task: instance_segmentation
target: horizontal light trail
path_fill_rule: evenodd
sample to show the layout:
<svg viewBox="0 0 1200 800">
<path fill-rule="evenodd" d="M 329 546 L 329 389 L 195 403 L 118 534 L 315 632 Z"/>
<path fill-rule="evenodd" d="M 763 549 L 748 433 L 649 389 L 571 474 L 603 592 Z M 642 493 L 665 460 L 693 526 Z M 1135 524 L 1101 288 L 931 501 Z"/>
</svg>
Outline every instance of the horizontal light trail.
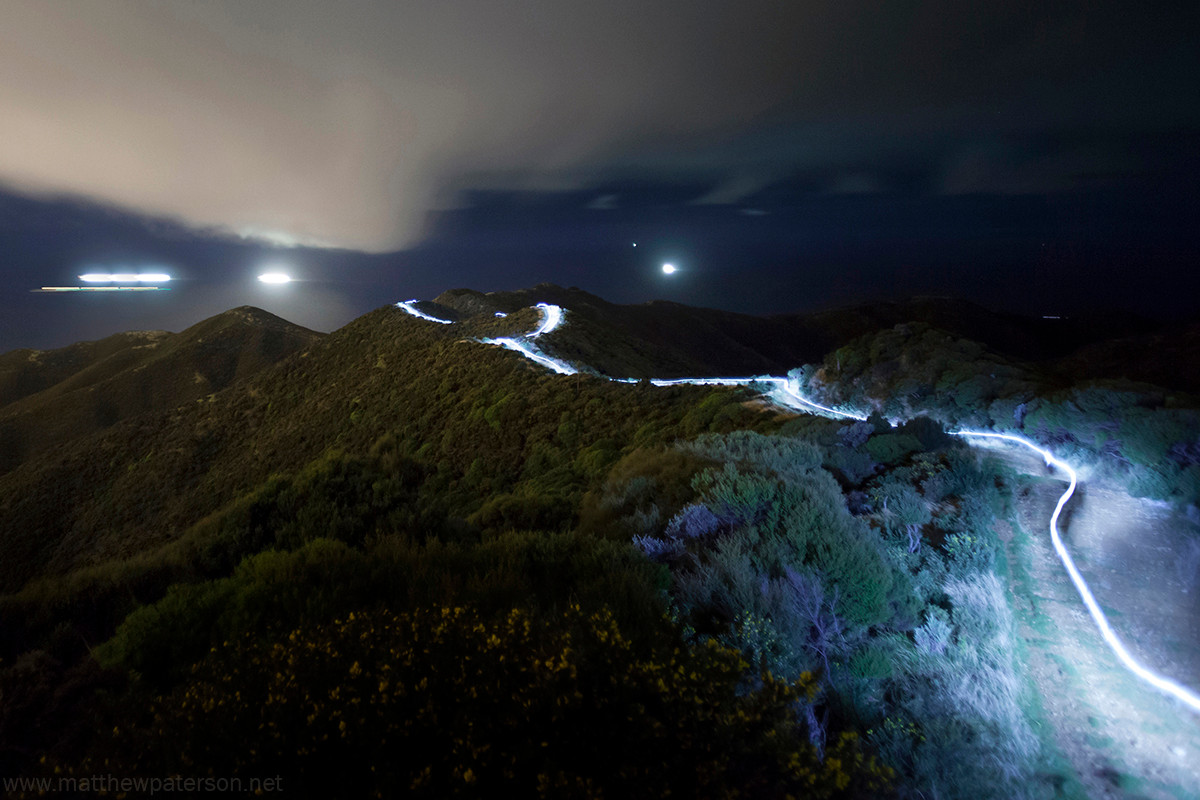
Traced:
<svg viewBox="0 0 1200 800">
<path fill-rule="evenodd" d="M 413 316 L 429 321 L 441 324 L 452 324 L 452 321 L 448 320 L 439 319 L 417 309 L 413 304 L 420 301 L 414 300 L 396 303 L 395 305 Z"/>
<path fill-rule="evenodd" d="M 806 398 L 800 393 L 799 382 L 793 379 L 772 378 L 771 381 L 776 383 L 777 388 L 771 395 L 779 404 L 812 413 L 862 421 L 866 419 L 866 415 L 838 410 L 815 402 Z"/>
<path fill-rule="evenodd" d="M 1050 521 L 1050 534 L 1052 543 L 1062 563 L 1101 634 L 1111 650 L 1131 673 L 1143 681 L 1157 689 L 1178 699 L 1196 711 L 1200 711 L 1200 695 L 1181 685 L 1148 669 L 1136 660 L 1117 636 L 1063 543 L 1058 528 L 1058 521 L 1063 509 L 1074 493 L 1078 483 L 1076 471 L 1066 462 L 1054 456 L 1051 452 L 1020 436 L 982 431 L 960 430 L 951 433 L 960 437 L 994 439 L 1017 443 L 1040 454 L 1047 465 L 1065 472 L 1069 477 L 1069 486 L 1059 499 Z"/>
<path fill-rule="evenodd" d="M 651 384 L 657 386 L 698 385 L 714 385 L 727 386 L 746 385 L 757 380 L 759 380 L 755 378 L 706 377 L 701 378 L 655 379 L 650 380 Z"/>
<path fill-rule="evenodd" d="M 843 411 L 817 403 L 806 398 L 800 393 L 798 381 L 774 376 L 758 376 L 743 378 L 711 377 L 702 378 L 652 379 L 651 384 L 658 386 L 685 385 L 720 385 L 727 386 L 761 384 L 770 384 L 775 387 L 766 395 L 779 405 L 809 413 L 859 420 L 866 420 L 865 415 Z"/>
<path fill-rule="evenodd" d="M 1052 543 L 1061 561 L 1106 643 L 1126 668 L 1139 679 L 1153 687 L 1180 700 L 1195 711 L 1200 711 L 1200 695 L 1168 678 L 1161 676 L 1142 665 L 1133 657 L 1115 633 L 1062 542 L 1058 527 L 1058 521 L 1063 509 L 1074 493 L 1078 482 L 1076 471 L 1066 462 L 1029 440 L 1016 435 L 970 430 L 958 430 L 951 433 L 959 437 L 1001 440 L 1019 444 L 1035 451 L 1050 465 L 1066 473 L 1070 479 L 1068 488 L 1059 499 L 1049 525 Z M 718 377 L 665 379 L 653 379 L 649 382 L 656 386 L 699 385 L 733 386 L 771 383 L 775 388 L 766 395 L 782 406 L 810 413 L 849 419 L 866 420 L 865 416 L 832 408 L 807 399 L 801 394 L 798 380 L 771 376 L 742 378 Z M 480 340 L 520 353 L 531 360 L 560 374 L 576 374 L 578 370 L 564 362 L 539 353 L 524 342 L 512 337 Z M 560 307 L 542 303 L 537 306 L 544 313 L 541 325 L 528 339 L 551 331 L 561 323 L 563 311 Z M 435 322 L 450 323 L 426 315 L 407 304 L 396 304 L 412 314 Z M 608 379 L 623 383 L 639 383 L 637 379 Z"/>
<path fill-rule="evenodd" d="M 170 275 L 163 273 L 88 273 L 79 276 L 80 281 L 89 283 L 104 282 L 127 283 L 133 282 L 154 283 L 162 283 L 171 281 Z"/>
<path fill-rule="evenodd" d="M 63 287 L 43 287 L 30 291 L 39 293 L 43 292 L 50 293 L 75 292 L 136 292 L 159 291 L 169 291 L 169 287 L 157 286 L 67 286 Z"/>
</svg>

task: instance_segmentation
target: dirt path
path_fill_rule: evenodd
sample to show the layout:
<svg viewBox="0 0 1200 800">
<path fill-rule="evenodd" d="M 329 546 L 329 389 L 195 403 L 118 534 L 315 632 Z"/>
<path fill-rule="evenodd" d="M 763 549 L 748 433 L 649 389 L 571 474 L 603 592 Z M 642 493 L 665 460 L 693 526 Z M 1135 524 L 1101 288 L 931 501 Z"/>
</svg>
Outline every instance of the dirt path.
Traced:
<svg viewBox="0 0 1200 800">
<path fill-rule="evenodd" d="M 1040 460 L 1011 453 L 1005 460 L 1038 480 L 1018 497 L 1018 516 L 1023 531 L 1006 545 L 1013 575 L 1012 602 L 1026 651 L 1024 655 L 1044 711 L 1043 739 L 1059 751 L 1059 761 L 1048 760 L 1045 777 L 1057 796 L 1097 798 L 1200 798 L 1200 714 L 1148 687 L 1126 671 L 1101 638 L 1049 543 L 1047 521 L 1066 484 L 1048 474 Z M 1184 591 L 1186 577 L 1175 556 L 1188 522 L 1162 506 L 1132 498 L 1118 490 L 1086 485 L 1069 506 L 1062 529 L 1065 542 L 1117 633 L 1142 664 L 1194 688 L 1200 684 L 1200 590 Z"/>
</svg>

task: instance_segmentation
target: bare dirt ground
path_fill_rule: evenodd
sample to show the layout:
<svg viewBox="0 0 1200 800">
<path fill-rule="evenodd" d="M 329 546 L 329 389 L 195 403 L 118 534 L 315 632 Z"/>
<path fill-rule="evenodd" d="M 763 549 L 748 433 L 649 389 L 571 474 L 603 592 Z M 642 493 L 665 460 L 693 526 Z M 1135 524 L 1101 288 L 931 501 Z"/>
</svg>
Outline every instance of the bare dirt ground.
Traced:
<svg viewBox="0 0 1200 800">
<path fill-rule="evenodd" d="M 1023 654 L 1043 709 L 1042 737 L 1048 748 L 1042 794 L 1060 797 L 1169 799 L 1200 798 L 1200 713 L 1150 687 L 1128 672 L 1105 644 L 1058 559 L 1049 540 L 1048 520 L 1065 486 L 1062 476 L 1050 475 L 1039 459 L 1010 452 L 1004 459 L 1035 481 L 1016 498 L 1021 531 L 1006 544 L 1012 575 L 1012 603 L 1026 650 Z M 1181 558 L 1191 522 L 1166 506 L 1130 497 L 1120 489 L 1087 483 L 1072 501 L 1060 526 L 1067 547 L 1121 640 L 1144 665 L 1193 689 L 1200 687 L 1200 591 Z"/>
</svg>

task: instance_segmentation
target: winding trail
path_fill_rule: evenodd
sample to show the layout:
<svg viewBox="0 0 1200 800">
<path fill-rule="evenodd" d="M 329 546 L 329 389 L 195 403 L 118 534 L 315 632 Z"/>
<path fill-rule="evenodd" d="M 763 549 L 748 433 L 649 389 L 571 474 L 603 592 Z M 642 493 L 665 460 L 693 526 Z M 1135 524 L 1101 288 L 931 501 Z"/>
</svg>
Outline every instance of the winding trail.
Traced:
<svg viewBox="0 0 1200 800">
<path fill-rule="evenodd" d="M 1069 477 L 1068 487 L 1059 498 L 1049 522 L 1050 539 L 1060 561 L 1107 646 L 1128 672 L 1145 684 L 1182 703 L 1193 711 L 1200 712 L 1200 694 L 1150 669 L 1138 661 L 1119 638 L 1062 541 L 1058 525 L 1063 510 L 1074 495 L 1078 486 L 1078 474 L 1072 466 L 1030 440 L 1016 435 L 984 431 L 958 430 L 951 434 L 968 439 L 1001 441 L 1026 447 L 1041 456 L 1047 466 L 1061 471 Z M 759 385 L 772 387 L 763 394 L 780 406 L 793 410 L 838 418 L 865 420 L 865 415 L 821 405 L 802 396 L 797 380 L 774 376 L 652 379 L 651 384 L 658 386 L 688 385 L 749 386 Z M 556 329 L 565 321 L 565 310 L 556 305 L 540 303 L 536 305 L 542 316 L 540 326 L 528 336 L 514 338 L 508 337 L 484 339 L 478 341 L 512 350 L 559 374 L 572 375 L 578 372 L 577 368 L 544 352 L 531 341 Z M 413 316 L 442 324 L 452 323 L 424 313 L 415 307 L 416 299 L 395 305 Z M 608 379 L 624 383 L 637 383 L 637 379 Z"/>
</svg>

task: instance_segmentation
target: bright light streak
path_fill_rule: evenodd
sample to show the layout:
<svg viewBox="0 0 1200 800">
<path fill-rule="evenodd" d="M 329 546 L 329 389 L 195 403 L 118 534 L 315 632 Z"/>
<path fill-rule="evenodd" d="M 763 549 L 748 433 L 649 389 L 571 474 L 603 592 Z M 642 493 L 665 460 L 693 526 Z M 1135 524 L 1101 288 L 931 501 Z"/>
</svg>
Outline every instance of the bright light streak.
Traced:
<svg viewBox="0 0 1200 800">
<path fill-rule="evenodd" d="M 1200 711 L 1200 695 L 1181 685 L 1146 668 L 1133 657 L 1117 636 L 1061 540 L 1058 523 L 1062 510 L 1073 495 L 1078 483 L 1076 471 L 1066 462 L 1055 457 L 1051 452 L 1020 436 L 980 431 L 960 430 L 951 433 L 964 437 L 997 439 L 1016 443 L 1031 449 L 1041 455 L 1047 465 L 1065 472 L 1069 477 L 1069 485 L 1058 501 L 1049 525 L 1052 544 L 1085 605 L 1108 646 L 1129 671 L 1137 677 L 1155 688 L 1180 700 L 1196 711 Z"/>
<path fill-rule="evenodd" d="M 852 419 L 862 421 L 868 417 L 859 413 L 843 411 L 817 403 L 805 397 L 800 393 L 799 382 L 793 379 L 770 378 L 765 380 L 775 383 L 777 388 L 771 395 L 774 400 L 782 405 L 794 408 L 803 411 L 831 416 L 837 418 Z"/>
<path fill-rule="evenodd" d="M 37 292 L 136 292 L 159 291 L 168 291 L 170 287 L 154 286 L 77 286 L 55 287 L 48 286 L 30 291 Z"/>
<path fill-rule="evenodd" d="M 163 273 L 89 273 L 78 276 L 80 280 L 88 283 L 115 282 L 129 283 L 133 282 L 150 283 L 158 283 L 169 282 L 171 279 L 170 275 Z"/>
<path fill-rule="evenodd" d="M 651 379 L 651 384 L 658 386 L 689 385 L 721 385 L 725 386 L 750 385 L 757 383 L 771 384 L 775 387 L 767 396 L 778 405 L 807 413 L 815 413 L 827 416 L 859 420 L 867 419 L 864 415 L 843 411 L 822 405 L 806 398 L 800 394 L 798 382 L 790 379 L 771 376 L 758 376 L 742 378 L 719 377 L 666 379 Z"/>
<path fill-rule="evenodd" d="M 563 309 L 559 306 L 545 303 L 538 303 L 536 307 L 542 312 L 542 321 L 538 329 L 531 333 L 527 338 L 535 338 L 544 334 L 549 333 L 556 329 L 562 322 L 564 315 Z"/>
<path fill-rule="evenodd" d="M 441 324 L 452 324 L 452 321 L 437 318 L 423 312 L 416 308 L 414 304 L 419 301 L 415 299 L 398 303 L 395 305 L 413 316 L 429 321 Z"/>
<path fill-rule="evenodd" d="M 498 311 L 494 313 L 494 316 L 498 318 L 503 318 L 507 316 L 507 313 Z"/>
<path fill-rule="evenodd" d="M 518 340 L 506 337 L 504 338 L 486 339 L 480 340 L 482 343 L 496 345 L 519 353 L 531 360 L 559 374 L 568 375 L 575 375 L 578 371 L 566 363 L 537 352 L 527 344 Z"/>
<path fill-rule="evenodd" d="M 669 263 L 662 264 L 662 272 L 669 275 L 674 274 L 677 270 L 675 266 Z"/>
<path fill-rule="evenodd" d="M 285 273 L 277 272 L 269 272 L 258 276 L 258 281 L 268 284 L 287 284 L 293 279 Z"/>
<path fill-rule="evenodd" d="M 694 385 L 711 385 L 728 386 L 747 385 L 759 379 L 753 378 L 709 377 L 705 378 L 651 379 L 651 384 L 657 386 Z"/>
<path fill-rule="evenodd" d="M 1062 542 L 1058 527 L 1058 521 L 1063 509 L 1074 493 L 1078 483 L 1076 471 L 1066 462 L 1057 458 L 1049 451 L 1020 436 L 982 431 L 959 430 L 951 433 L 956 436 L 1002 440 L 1020 444 L 1037 452 L 1047 464 L 1066 473 L 1070 479 L 1068 488 L 1059 499 L 1049 524 L 1052 543 L 1064 567 L 1108 646 L 1131 673 L 1153 687 L 1178 699 L 1196 711 L 1200 711 L 1200 695 L 1185 687 L 1144 667 L 1130 653 L 1116 635 Z M 716 385 L 729 386 L 762 383 L 774 384 L 775 388 L 768 396 L 783 406 L 836 417 L 863 420 L 865 416 L 828 407 L 807 399 L 800 394 L 798 380 L 769 376 L 750 378 L 709 377 L 705 378 L 653 379 L 651 383 L 657 386 L 696 385 Z M 482 339 L 481 341 L 515 351 L 559 374 L 570 375 L 578 371 L 566 363 L 541 354 L 524 342 L 510 338 Z M 562 308 L 542 303 L 537 305 L 543 312 L 543 323 L 528 339 L 550 331 L 562 322 Z M 416 310 L 410 302 L 396 304 L 415 316 L 446 324 L 450 321 L 436 319 Z M 637 379 L 611 379 L 623 383 L 638 383 Z"/>
</svg>

